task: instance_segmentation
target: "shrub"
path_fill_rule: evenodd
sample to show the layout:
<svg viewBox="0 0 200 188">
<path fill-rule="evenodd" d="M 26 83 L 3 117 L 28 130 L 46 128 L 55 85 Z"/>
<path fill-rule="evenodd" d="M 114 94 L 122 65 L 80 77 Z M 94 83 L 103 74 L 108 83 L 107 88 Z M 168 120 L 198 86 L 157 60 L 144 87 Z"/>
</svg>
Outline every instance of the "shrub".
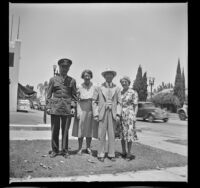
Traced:
<svg viewBox="0 0 200 188">
<path fill-rule="evenodd" d="M 162 108 L 165 107 L 169 110 L 171 111 L 175 111 L 176 113 L 177 108 L 180 107 L 180 102 L 177 96 L 173 95 L 173 93 L 160 93 L 156 95 L 152 98 L 151 102 L 152 101 L 155 105 L 159 106 L 158 105 L 162 107 Z"/>
</svg>

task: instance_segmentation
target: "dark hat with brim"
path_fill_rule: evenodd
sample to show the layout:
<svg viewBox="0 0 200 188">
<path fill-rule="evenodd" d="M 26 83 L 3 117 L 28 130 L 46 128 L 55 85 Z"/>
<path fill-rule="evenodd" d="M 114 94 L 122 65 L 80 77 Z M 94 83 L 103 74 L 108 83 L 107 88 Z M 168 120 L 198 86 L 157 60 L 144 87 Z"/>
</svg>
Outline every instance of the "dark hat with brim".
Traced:
<svg viewBox="0 0 200 188">
<path fill-rule="evenodd" d="M 115 77 L 117 73 L 115 73 L 117 72 L 111 69 L 107 69 L 106 71 L 102 72 L 102 75 L 104 78 L 107 73 L 112 73 L 113 75 L 113 77 Z"/>
<path fill-rule="evenodd" d="M 70 59 L 64 58 L 62 60 L 61 58 L 58 62 L 58 65 L 61 66 L 62 65 L 71 66 L 72 62 Z"/>
</svg>

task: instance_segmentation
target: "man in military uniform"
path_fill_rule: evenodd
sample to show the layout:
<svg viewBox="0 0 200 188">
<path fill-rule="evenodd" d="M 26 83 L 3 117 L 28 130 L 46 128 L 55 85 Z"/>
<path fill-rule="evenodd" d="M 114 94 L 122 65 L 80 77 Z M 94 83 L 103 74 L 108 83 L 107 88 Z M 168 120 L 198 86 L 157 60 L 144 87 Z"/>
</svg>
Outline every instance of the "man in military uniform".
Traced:
<svg viewBox="0 0 200 188">
<path fill-rule="evenodd" d="M 51 142 L 52 152 L 50 153 L 50 157 L 54 157 L 58 155 L 59 153 L 59 138 L 60 122 L 61 120 L 62 138 L 62 149 L 61 153 L 66 159 L 69 155 L 68 150 L 68 131 L 70 126 L 71 120 L 71 118 L 75 111 L 76 103 L 77 99 L 76 94 L 76 80 L 71 77 L 67 75 L 67 74 L 72 63 L 73 62 L 69 59 L 61 59 L 58 61 L 59 69 L 59 74 L 55 76 L 50 79 L 47 94 L 47 99 L 46 103 L 47 113 L 51 115 L 51 129 L 52 133 L 51 138 Z"/>
</svg>

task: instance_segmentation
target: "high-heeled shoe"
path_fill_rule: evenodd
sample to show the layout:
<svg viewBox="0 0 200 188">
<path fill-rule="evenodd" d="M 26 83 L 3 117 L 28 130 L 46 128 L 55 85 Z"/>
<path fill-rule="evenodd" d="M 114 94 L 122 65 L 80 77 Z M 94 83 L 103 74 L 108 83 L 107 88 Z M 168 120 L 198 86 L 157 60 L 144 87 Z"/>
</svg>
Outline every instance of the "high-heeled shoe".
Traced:
<svg viewBox="0 0 200 188">
<path fill-rule="evenodd" d="M 80 155 L 82 155 L 83 152 L 81 148 L 80 150 L 78 150 L 77 154 Z"/>
<path fill-rule="evenodd" d="M 114 162 L 116 161 L 116 158 L 114 157 L 108 157 L 108 159 Z"/>
<path fill-rule="evenodd" d="M 87 147 L 86 152 L 91 155 L 92 153 L 91 149 L 89 147 L 88 149 Z"/>
<path fill-rule="evenodd" d="M 131 154 L 127 154 L 126 159 L 129 161 L 135 159 L 135 156 Z"/>
<path fill-rule="evenodd" d="M 98 159 L 100 162 L 104 162 L 104 157 L 98 157 Z"/>
</svg>

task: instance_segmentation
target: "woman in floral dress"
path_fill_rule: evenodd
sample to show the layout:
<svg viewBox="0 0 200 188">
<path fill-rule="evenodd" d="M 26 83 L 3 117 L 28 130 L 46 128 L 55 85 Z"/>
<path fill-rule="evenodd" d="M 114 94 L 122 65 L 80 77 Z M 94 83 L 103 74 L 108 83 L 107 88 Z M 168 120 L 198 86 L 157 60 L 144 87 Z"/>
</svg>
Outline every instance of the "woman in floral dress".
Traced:
<svg viewBox="0 0 200 188">
<path fill-rule="evenodd" d="M 129 77 L 125 76 L 121 79 L 120 78 L 120 82 L 123 88 L 121 92 L 122 106 L 121 126 L 120 136 L 121 140 L 122 150 L 122 156 L 128 159 L 129 160 L 130 160 L 134 157 L 131 154 L 131 150 L 132 142 L 135 140 L 137 140 L 137 135 L 135 130 L 136 116 L 138 109 L 138 95 L 136 91 L 130 88 L 129 87 L 131 82 Z M 126 152 L 126 144 L 127 142 L 127 146 L 128 152 Z"/>
</svg>

